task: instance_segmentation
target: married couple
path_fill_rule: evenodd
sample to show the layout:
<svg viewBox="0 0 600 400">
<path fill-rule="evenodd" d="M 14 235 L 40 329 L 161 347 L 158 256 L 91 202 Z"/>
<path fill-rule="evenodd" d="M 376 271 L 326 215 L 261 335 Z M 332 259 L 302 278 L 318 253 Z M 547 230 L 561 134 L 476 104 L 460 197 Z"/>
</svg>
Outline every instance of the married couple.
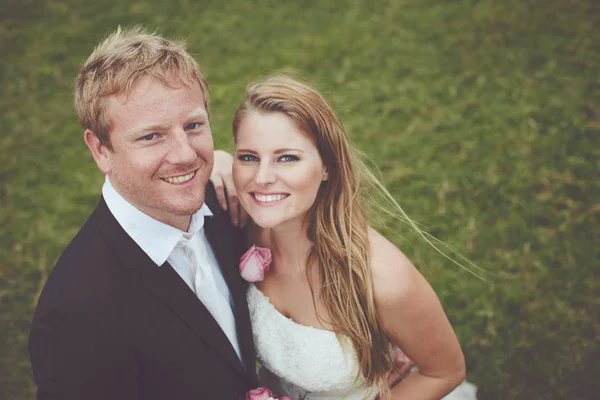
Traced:
<svg viewBox="0 0 600 400">
<path fill-rule="evenodd" d="M 209 99 L 206 80 L 184 45 L 138 29 L 118 30 L 97 46 L 76 78 L 75 103 L 89 151 L 106 178 L 99 204 L 57 262 L 40 297 L 32 325 L 29 346 L 38 399 L 83 400 L 240 399 L 257 386 L 269 387 L 277 397 L 286 395 L 296 399 L 441 399 L 461 383 L 465 374 L 464 357 L 451 326 L 432 288 L 399 250 L 369 226 L 358 194 L 361 168 L 338 119 L 319 93 L 309 86 L 290 78 L 276 77 L 248 86 L 246 98 L 234 116 L 233 133 L 236 149 L 232 164 L 219 165 L 225 176 L 213 175 L 219 189 L 232 167 L 234 186 L 228 187 L 228 212 L 219 205 L 220 192 L 210 181 L 215 156 L 209 121 Z M 239 260 L 252 244 L 271 250 L 271 268 L 262 281 L 249 284 L 240 278 Z M 398 348 L 416 365 L 398 385 Z M 243 230 L 236 201 L 251 219 Z M 257 356 L 261 367 L 257 377 Z"/>
</svg>

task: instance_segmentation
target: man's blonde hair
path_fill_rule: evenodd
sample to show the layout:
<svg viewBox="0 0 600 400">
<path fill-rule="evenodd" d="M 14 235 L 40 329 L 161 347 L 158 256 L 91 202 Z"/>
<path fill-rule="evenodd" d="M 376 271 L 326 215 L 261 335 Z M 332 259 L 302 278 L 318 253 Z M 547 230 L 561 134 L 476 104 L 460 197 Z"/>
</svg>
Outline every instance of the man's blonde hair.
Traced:
<svg viewBox="0 0 600 400">
<path fill-rule="evenodd" d="M 139 80 L 145 77 L 150 77 L 157 80 L 167 87 L 174 88 L 193 85 L 197 81 L 202 91 L 205 109 L 209 112 L 209 97 L 207 83 L 197 63 L 186 50 L 185 41 L 173 41 L 162 37 L 154 33 L 147 33 L 141 26 L 125 29 L 118 28 L 96 47 L 80 70 L 75 82 L 74 102 L 82 127 L 93 132 L 104 146 L 112 149 L 109 136 L 110 118 L 107 112 L 108 96 L 128 95 Z"/>
</svg>

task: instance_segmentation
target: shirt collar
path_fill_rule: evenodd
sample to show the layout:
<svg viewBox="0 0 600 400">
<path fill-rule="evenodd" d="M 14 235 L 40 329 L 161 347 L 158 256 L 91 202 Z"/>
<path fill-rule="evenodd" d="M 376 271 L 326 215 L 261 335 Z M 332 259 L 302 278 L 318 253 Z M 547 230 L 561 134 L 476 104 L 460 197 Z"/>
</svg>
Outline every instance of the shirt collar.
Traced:
<svg viewBox="0 0 600 400">
<path fill-rule="evenodd" d="M 117 221 L 126 232 L 151 259 L 158 267 L 164 264 L 184 234 L 188 238 L 203 229 L 205 217 L 209 217 L 213 215 L 206 203 L 193 215 L 188 233 L 159 221 L 142 212 L 130 203 L 118 193 L 111 183 L 107 175 L 102 190 L 102 194 L 109 209 Z"/>
</svg>

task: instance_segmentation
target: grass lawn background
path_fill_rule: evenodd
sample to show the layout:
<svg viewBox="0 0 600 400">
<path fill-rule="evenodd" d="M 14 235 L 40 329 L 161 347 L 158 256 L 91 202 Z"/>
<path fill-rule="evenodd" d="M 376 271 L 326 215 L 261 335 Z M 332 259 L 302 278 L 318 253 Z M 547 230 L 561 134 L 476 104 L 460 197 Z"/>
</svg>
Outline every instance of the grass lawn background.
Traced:
<svg viewBox="0 0 600 400">
<path fill-rule="evenodd" d="M 468 379 L 480 387 L 479 399 L 591 399 L 600 392 L 600 272 L 600 183 L 600 4 L 593 0 L 493 0 L 251 1 L 163 1 L 3 0 L 0 11 L 0 399 L 34 399 L 34 391 L 26 347 L 31 316 L 38 295 L 58 256 L 97 204 L 103 178 L 85 147 L 72 103 L 72 82 L 78 69 L 100 40 L 119 25 L 141 24 L 170 37 L 185 38 L 209 80 L 212 106 L 212 128 L 217 148 L 232 149 L 230 121 L 248 83 L 273 72 L 291 72 L 315 84 L 334 107 L 353 141 L 379 167 L 385 184 L 410 216 L 426 225 L 426 229 L 488 271 L 486 283 L 459 269 L 410 235 L 402 224 L 385 218 L 374 219 L 376 226 L 398 243 L 434 286 L 459 336 L 468 362 Z"/>
</svg>

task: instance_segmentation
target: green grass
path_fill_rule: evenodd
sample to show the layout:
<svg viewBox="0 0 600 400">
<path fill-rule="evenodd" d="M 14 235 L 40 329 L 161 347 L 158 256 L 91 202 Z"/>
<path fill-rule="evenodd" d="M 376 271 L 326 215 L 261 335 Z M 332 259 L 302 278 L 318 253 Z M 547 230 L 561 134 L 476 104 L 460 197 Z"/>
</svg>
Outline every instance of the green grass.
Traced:
<svg viewBox="0 0 600 400">
<path fill-rule="evenodd" d="M 600 9 L 594 0 L 522 0 L 288 1 L 157 1 L 115 2 L 5 0 L 0 10 L 0 226 L 0 399 L 34 399 L 26 346 L 29 326 L 36 297 L 55 261 L 96 204 L 102 179 L 82 141 L 82 132 L 71 103 L 72 81 L 78 68 L 100 39 L 119 25 L 143 24 L 169 36 L 185 38 L 208 78 L 211 90 L 213 131 L 217 148 L 232 149 L 230 122 L 248 82 L 276 71 L 295 73 L 314 83 L 333 104 L 353 141 L 379 166 L 386 185 L 411 217 L 425 224 L 428 231 L 455 247 L 490 273 L 486 283 L 455 267 L 418 240 L 400 240 L 407 230 L 397 222 L 378 219 L 376 224 L 397 242 L 432 283 L 443 303 L 464 348 L 468 365 L 468 378 L 480 387 L 479 399 L 591 399 L 600 391 L 599 368 L 600 311 L 600 182 Z"/>
</svg>

